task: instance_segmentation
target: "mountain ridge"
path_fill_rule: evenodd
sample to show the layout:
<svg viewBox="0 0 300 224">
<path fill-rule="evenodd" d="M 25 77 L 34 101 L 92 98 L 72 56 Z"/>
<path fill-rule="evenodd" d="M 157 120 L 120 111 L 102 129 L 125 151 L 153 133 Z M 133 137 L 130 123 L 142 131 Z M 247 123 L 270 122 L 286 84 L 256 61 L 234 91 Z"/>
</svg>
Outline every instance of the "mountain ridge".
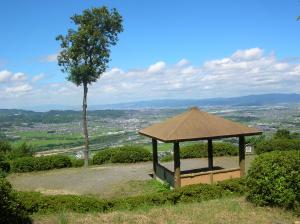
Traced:
<svg viewBox="0 0 300 224">
<path fill-rule="evenodd" d="M 300 94 L 294 93 L 272 93 L 268 94 L 261 94 L 241 96 L 224 98 L 218 97 L 220 98 L 193 99 L 161 99 L 153 100 L 137 101 L 121 103 L 106 104 L 92 105 L 88 105 L 88 110 L 128 110 L 151 109 L 178 109 L 191 107 L 196 106 L 200 107 L 211 106 L 257 106 L 285 104 L 291 104 L 300 103 Z M 41 105 L 37 106 L 32 106 L 24 108 L 11 108 L 14 109 L 19 109 L 37 111 L 43 112 L 47 111 L 56 110 L 73 110 L 77 111 L 81 110 L 81 105 L 74 106 L 58 105 Z"/>
</svg>

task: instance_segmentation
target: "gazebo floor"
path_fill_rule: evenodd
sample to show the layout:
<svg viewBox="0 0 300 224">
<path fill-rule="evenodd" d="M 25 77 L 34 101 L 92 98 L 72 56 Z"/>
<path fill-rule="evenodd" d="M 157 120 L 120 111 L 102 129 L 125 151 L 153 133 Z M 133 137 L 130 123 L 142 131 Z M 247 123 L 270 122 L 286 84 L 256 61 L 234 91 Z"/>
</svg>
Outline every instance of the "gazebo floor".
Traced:
<svg viewBox="0 0 300 224">
<path fill-rule="evenodd" d="M 193 160 L 188 160 L 184 165 L 185 169 L 181 170 L 180 174 L 181 182 L 181 186 L 185 186 L 195 184 L 204 183 L 209 184 L 229 179 L 238 178 L 240 177 L 240 168 L 231 168 L 226 164 L 222 164 L 218 163 L 218 165 L 214 166 L 212 170 L 206 167 L 202 168 L 195 168 L 195 166 L 199 164 L 199 161 L 195 160 L 194 161 L 198 163 L 192 164 Z M 174 182 L 174 170 L 171 163 L 166 163 L 162 164 L 156 164 L 156 177 L 163 181 L 167 182 L 173 186 Z M 205 165 L 203 164 L 200 163 L 200 165 Z"/>
<path fill-rule="evenodd" d="M 208 170 L 208 168 L 199 169 L 195 170 L 190 170 L 182 171 L 181 174 L 181 186 L 185 186 L 195 184 L 204 183 L 209 184 L 229 179 L 238 178 L 240 177 L 240 168 L 232 168 L 224 169 L 220 167 L 214 167 L 213 170 Z"/>
</svg>

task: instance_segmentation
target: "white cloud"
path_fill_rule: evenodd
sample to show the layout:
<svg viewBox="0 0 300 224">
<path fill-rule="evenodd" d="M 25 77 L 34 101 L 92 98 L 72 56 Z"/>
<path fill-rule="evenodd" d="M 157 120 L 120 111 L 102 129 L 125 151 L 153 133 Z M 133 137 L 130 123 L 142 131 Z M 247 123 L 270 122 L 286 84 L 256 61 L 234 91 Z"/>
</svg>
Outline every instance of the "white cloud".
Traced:
<svg viewBox="0 0 300 224">
<path fill-rule="evenodd" d="M 24 85 L 20 85 L 6 88 L 6 92 L 9 93 L 14 93 L 18 94 L 27 92 L 31 90 L 33 88 L 28 84 L 22 84 Z"/>
<path fill-rule="evenodd" d="M 11 78 L 12 81 L 20 82 L 25 81 L 27 80 L 27 76 L 23 73 L 21 72 L 17 72 L 19 73 L 15 73 Z"/>
<path fill-rule="evenodd" d="M 250 48 L 252 49 L 241 50 L 237 50 L 232 56 L 233 59 L 240 60 L 248 60 L 260 58 L 263 54 L 263 50 L 259 48 Z"/>
<path fill-rule="evenodd" d="M 0 84 L 2 82 L 6 82 L 7 81 L 11 78 L 13 74 L 9 71 L 5 70 L 1 70 L 3 71 L 0 71 Z"/>
<path fill-rule="evenodd" d="M 278 92 L 293 92 L 300 93 L 300 64 L 285 62 L 277 59 L 274 53 L 265 53 L 261 48 L 255 48 L 251 49 L 239 50 L 226 57 L 213 60 L 206 61 L 201 65 L 193 65 L 189 63 L 184 59 L 173 65 L 168 65 L 164 62 L 160 61 L 143 69 L 133 69 L 125 71 L 119 68 L 114 68 L 108 71 L 95 83 L 90 86 L 88 95 L 89 105 L 93 104 L 112 103 L 126 101 L 144 100 L 170 98 L 198 98 L 227 97 L 241 95 Z M 33 80 L 39 79 L 38 76 L 32 78 L 32 82 L 32 86 L 25 82 L 21 84 L 9 81 L 14 74 L 5 70 L 0 73 L 0 80 L 6 80 L 5 85 L 0 83 L 0 99 L 2 104 L 4 95 L 9 92 L 12 97 L 5 100 L 6 105 L 15 104 L 23 105 L 29 102 L 32 104 L 45 104 L 80 105 L 82 100 L 82 88 L 78 87 L 67 81 L 52 83 L 35 83 Z M 15 94 L 19 94 L 18 98 L 12 98 Z"/>
<path fill-rule="evenodd" d="M 41 62 L 56 62 L 57 61 L 58 53 L 54 53 L 56 54 L 52 54 L 41 57 Z"/>
<path fill-rule="evenodd" d="M 154 64 L 149 66 L 148 71 L 150 73 L 158 73 L 162 71 L 166 66 L 166 63 L 162 61 L 160 61 Z"/>
<path fill-rule="evenodd" d="M 176 66 L 180 67 L 185 66 L 189 64 L 189 61 L 186 59 L 182 59 L 176 63 Z"/>
<path fill-rule="evenodd" d="M 39 74 L 35 76 L 32 78 L 32 82 L 36 82 L 41 80 L 46 76 L 44 75 L 46 74 L 43 73 Z"/>
</svg>

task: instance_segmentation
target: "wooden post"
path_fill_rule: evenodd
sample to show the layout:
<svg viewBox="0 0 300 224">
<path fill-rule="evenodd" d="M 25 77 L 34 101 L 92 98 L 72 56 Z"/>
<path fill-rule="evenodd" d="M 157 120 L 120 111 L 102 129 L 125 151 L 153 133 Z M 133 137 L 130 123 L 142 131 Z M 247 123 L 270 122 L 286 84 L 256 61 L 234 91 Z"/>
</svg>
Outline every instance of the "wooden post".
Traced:
<svg viewBox="0 0 300 224">
<path fill-rule="evenodd" d="M 244 136 L 240 136 L 239 139 L 239 160 L 240 174 L 241 178 L 243 176 L 245 176 L 245 138 Z"/>
<path fill-rule="evenodd" d="M 212 139 L 208 139 L 208 149 L 207 147 L 208 153 L 208 166 L 209 170 L 213 170 L 213 148 Z"/>
<path fill-rule="evenodd" d="M 157 177 L 156 176 L 156 167 L 158 163 L 158 159 L 157 148 L 157 140 L 153 138 L 152 139 L 152 149 L 153 155 L 152 153 L 153 157 L 153 178 Z"/>
<path fill-rule="evenodd" d="M 180 188 L 181 184 L 181 180 L 180 167 L 180 151 L 179 142 L 174 142 L 174 185 L 175 189 L 176 189 Z"/>
</svg>

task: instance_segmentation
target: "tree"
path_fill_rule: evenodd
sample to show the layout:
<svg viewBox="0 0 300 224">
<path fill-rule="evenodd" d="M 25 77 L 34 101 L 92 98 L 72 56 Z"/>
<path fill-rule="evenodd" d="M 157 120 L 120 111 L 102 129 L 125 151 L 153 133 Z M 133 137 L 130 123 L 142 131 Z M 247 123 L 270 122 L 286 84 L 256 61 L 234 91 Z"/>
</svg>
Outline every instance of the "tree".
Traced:
<svg viewBox="0 0 300 224">
<path fill-rule="evenodd" d="M 97 81 L 106 70 L 110 57 L 110 47 L 117 44 L 118 38 L 118 34 L 123 31 L 122 21 L 122 17 L 116 9 L 109 10 L 107 7 L 85 9 L 81 15 L 76 14 L 70 18 L 76 24 L 76 29 L 69 29 L 65 36 L 61 35 L 57 36 L 56 40 L 60 41 L 61 51 L 58 56 L 58 65 L 62 67 L 62 72 L 69 74 L 66 79 L 78 86 L 83 86 L 83 131 L 85 139 L 84 150 L 84 164 L 86 168 L 88 165 L 89 144 L 87 124 L 87 101 L 88 85 Z"/>
</svg>

